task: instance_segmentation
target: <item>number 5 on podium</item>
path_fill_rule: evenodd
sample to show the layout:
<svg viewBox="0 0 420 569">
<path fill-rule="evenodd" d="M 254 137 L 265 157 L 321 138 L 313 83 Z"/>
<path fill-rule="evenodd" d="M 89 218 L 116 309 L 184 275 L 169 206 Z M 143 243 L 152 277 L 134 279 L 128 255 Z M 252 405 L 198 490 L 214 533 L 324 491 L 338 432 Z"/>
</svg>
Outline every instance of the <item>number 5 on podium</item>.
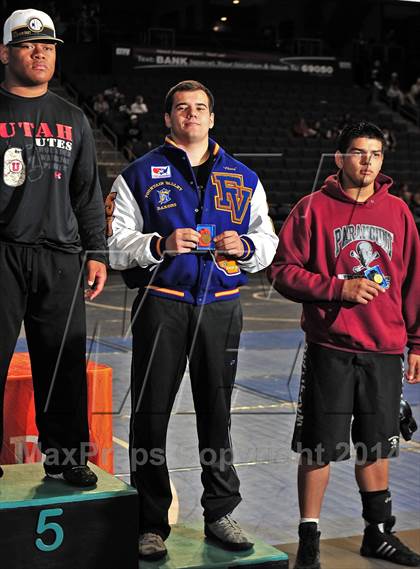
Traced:
<svg viewBox="0 0 420 569">
<path fill-rule="evenodd" d="M 39 515 L 37 527 L 37 534 L 41 535 L 50 529 L 55 535 L 54 541 L 50 544 L 46 544 L 41 538 L 37 538 L 35 542 L 36 546 L 40 551 L 47 552 L 51 552 L 56 550 L 62 545 L 64 538 L 64 532 L 62 526 L 55 522 L 50 522 L 46 523 L 47 518 L 55 516 L 61 516 L 63 513 L 63 509 L 59 508 L 42 510 Z"/>
</svg>

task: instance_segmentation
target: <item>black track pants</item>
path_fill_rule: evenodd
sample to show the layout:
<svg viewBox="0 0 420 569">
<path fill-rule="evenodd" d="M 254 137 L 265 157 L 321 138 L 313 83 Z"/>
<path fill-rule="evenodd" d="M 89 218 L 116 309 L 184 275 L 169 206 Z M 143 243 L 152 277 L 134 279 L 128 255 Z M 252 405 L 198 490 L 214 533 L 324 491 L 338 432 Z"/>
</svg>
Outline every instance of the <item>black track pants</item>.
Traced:
<svg viewBox="0 0 420 569">
<path fill-rule="evenodd" d="M 237 364 L 237 354 L 242 324 L 242 314 L 239 299 L 209 304 L 201 307 L 148 295 L 136 315 L 141 296 L 136 299 L 133 308 L 132 415 L 130 439 L 130 455 L 132 484 L 138 489 L 140 498 L 140 534 L 150 531 L 158 533 L 165 539 L 169 534 L 168 513 L 172 498 L 165 453 L 168 423 L 172 407 L 188 360 L 196 417 L 202 475 L 203 492 L 201 500 L 206 521 L 211 522 L 232 511 L 241 501 L 238 476 L 232 463 L 232 452 L 230 436 L 230 405 Z"/>
<path fill-rule="evenodd" d="M 3 406 L 5 382 L 10 362 L 23 320 L 25 328 L 31 363 L 35 398 L 36 418 L 41 450 L 46 454 L 48 464 L 69 464 L 69 458 L 75 463 L 86 462 L 81 456 L 89 440 L 87 416 L 86 353 L 86 330 L 82 280 L 80 276 L 81 264 L 79 256 L 41 247 L 29 247 L 0 243 L 0 420 L 0 440 L 3 440 Z M 72 303 L 73 309 L 69 320 Z"/>
</svg>

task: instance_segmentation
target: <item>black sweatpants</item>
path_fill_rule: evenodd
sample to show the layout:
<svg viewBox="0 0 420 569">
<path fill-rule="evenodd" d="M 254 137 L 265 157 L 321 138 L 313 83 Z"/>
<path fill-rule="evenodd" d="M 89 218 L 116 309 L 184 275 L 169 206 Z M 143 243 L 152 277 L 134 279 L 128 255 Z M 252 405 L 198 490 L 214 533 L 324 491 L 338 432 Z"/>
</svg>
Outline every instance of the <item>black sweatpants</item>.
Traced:
<svg viewBox="0 0 420 569">
<path fill-rule="evenodd" d="M 30 247 L 0 242 L 0 393 L 1 401 L 0 442 L 3 438 L 3 412 L 4 390 L 9 366 L 22 323 L 24 322 L 32 370 L 36 416 L 41 451 L 47 455 L 47 464 L 71 466 L 70 459 L 75 463 L 85 462 L 83 456 L 84 446 L 89 440 L 87 416 L 86 351 L 86 333 L 83 283 L 80 277 L 81 265 L 80 256 L 42 247 Z M 74 305 L 70 321 L 69 316 L 73 301 Z M 67 335 L 63 344 L 65 329 Z"/>
<path fill-rule="evenodd" d="M 137 315 L 137 309 L 142 298 L 139 294 L 133 305 L 132 415 L 131 420 L 130 445 L 131 480 L 139 493 L 140 533 L 151 532 L 160 534 L 164 539 L 169 535 L 168 512 L 172 498 L 166 459 L 166 442 L 168 423 L 175 398 L 188 361 L 195 409 L 202 473 L 201 478 L 204 489 L 201 500 L 206 521 L 211 522 L 229 513 L 240 503 L 239 480 L 232 462 L 232 452 L 230 434 L 230 405 L 237 364 L 237 357 L 242 321 L 242 313 L 239 299 L 213 303 L 201 307 L 147 295 Z"/>
</svg>

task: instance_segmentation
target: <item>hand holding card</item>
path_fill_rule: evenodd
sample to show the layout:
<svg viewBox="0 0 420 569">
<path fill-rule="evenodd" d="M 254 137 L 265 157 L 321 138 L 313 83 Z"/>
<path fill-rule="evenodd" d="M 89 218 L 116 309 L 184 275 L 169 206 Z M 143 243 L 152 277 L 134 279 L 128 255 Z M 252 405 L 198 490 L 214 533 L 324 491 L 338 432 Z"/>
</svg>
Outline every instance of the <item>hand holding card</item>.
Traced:
<svg viewBox="0 0 420 569">
<path fill-rule="evenodd" d="M 198 224 L 196 228 L 197 232 L 201 234 L 197 246 L 197 251 L 207 251 L 216 249 L 213 240 L 215 235 L 216 227 L 214 224 Z"/>
</svg>

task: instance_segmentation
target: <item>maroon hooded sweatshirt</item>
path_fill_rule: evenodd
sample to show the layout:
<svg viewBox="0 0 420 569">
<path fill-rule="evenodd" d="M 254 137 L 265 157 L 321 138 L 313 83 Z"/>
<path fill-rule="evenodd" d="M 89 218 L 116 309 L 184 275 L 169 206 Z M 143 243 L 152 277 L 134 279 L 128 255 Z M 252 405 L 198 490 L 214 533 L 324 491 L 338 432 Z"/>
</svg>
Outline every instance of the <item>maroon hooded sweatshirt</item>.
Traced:
<svg viewBox="0 0 420 569">
<path fill-rule="evenodd" d="M 276 290 L 289 299 L 303 304 L 302 325 L 307 341 L 331 348 L 355 352 L 377 352 L 387 354 L 402 354 L 407 344 L 412 353 L 420 354 L 420 246 L 418 232 L 411 212 L 402 200 L 388 193 L 392 179 L 380 173 L 375 182 L 375 193 L 365 202 L 356 202 L 343 191 L 337 175 L 329 176 L 320 190 L 301 199 L 291 212 L 280 231 L 278 249 L 274 260 L 268 271 L 268 276 Z M 364 271 L 378 265 L 389 282 L 389 287 L 366 305 L 342 301 L 343 280 L 350 278 L 365 277 Z"/>
</svg>

